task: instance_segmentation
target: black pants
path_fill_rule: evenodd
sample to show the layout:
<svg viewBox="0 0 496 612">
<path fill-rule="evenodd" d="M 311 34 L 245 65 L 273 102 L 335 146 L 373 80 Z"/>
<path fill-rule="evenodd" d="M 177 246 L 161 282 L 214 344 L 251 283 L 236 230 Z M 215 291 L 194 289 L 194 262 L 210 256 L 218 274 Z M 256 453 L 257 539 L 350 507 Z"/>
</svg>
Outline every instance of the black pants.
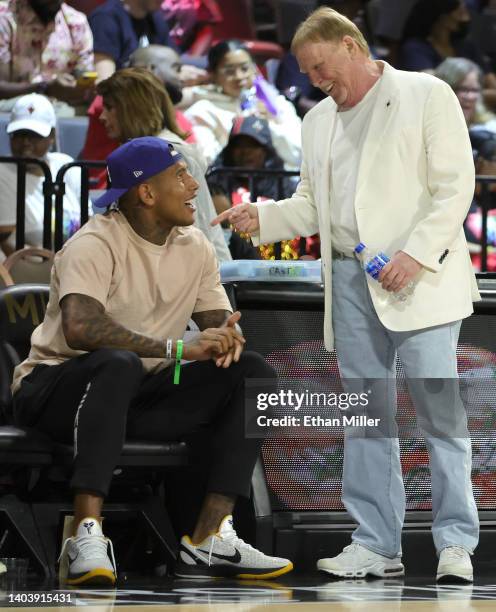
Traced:
<svg viewBox="0 0 496 612">
<path fill-rule="evenodd" d="M 210 425 L 209 458 L 211 467 L 206 491 L 236 495 L 249 496 L 251 477 L 263 440 L 245 437 L 244 392 L 244 378 L 275 378 L 276 373 L 258 353 L 245 351 L 238 362 L 225 369 L 216 367 L 213 361 L 195 362 L 182 367 L 180 385 L 173 385 L 171 369 L 155 374 L 144 374 L 141 360 L 136 354 L 125 350 L 99 349 L 55 366 L 38 365 L 24 380 L 14 397 L 14 420 L 17 425 L 30 426 L 49 435 L 54 440 L 76 445 L 71 488 L 77 491 L 91 491 L 104 496 L 108 493 L 113 471 L 120 455 L 125 438 L 152 441 L 176 441 L 206 425 Z"/>
</svg>

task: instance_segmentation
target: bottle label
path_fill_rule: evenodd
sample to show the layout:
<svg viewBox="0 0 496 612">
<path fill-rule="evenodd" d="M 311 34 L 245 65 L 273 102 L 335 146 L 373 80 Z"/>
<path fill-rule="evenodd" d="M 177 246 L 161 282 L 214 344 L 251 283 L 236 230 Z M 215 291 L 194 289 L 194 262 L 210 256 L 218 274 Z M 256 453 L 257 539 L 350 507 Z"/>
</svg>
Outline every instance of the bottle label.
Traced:
<svg viewBox="0 0 496 612">
<path fill-rule="evenodd" d="M 376 255 L 366 263 L 365 270 L 371 277 L 377 280 L 381 271 L 389 261 L 388 256 L 381 252 Z"/>
</svg>

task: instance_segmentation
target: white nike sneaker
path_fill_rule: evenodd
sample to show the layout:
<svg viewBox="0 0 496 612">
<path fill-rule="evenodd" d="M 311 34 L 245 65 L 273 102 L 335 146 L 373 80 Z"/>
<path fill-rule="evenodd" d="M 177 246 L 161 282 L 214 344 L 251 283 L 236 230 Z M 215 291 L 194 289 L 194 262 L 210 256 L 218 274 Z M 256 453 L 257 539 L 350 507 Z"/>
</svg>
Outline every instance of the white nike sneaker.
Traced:
<svg viewBox="0 0 496 612">
<path fill-rule="evenodd" d="M 278 577 L 292 570 L 294 565 L 287 559 L 268 556 L 254 548 L 238 537 L 234 529 L 232 516 L 228 515 L 222 521 L 217 533 L 209 536 L 201 544 L 193 545 L 189 537 L 185 535 L 181 540 L 180 551 L 174 574 L 179 577 L 192 578 L 230 577 L 252 579 L 265 579 Z"/>
<path fill-rule="evenodd" d="M 470 583 L 473 582 L 473 569 L 469 553 L 461 547 L 457 546 L 448 546 L 442 550 L 439 557 L 439 561 L 436 579 L 439 581 L 454 581 Z"/>
<path fill-rule="evenodd" d="M 59 559 L 59 563 L 65 553 L 68 559 L 68 572 L 66 583 L 70 585 L 114 585 L 116 581 L 116 567 L 112 544 L 111 540 L 103 536 L 100 522 L 94 518 L 88 517 L 80 522 L 75 536 L 65 539 Z"/>
<path fill-rule="evenodd" d="M 338 577 L 349 578 L 363 578 L 369 575 L 383 578 L 403 576 L 405 572 L 400 556 L 392 559 L 371 551 L 354 541 L 353 543 L 345 547 L 341 553 L 335 557 L 320 559 L 317 563 L 317 569 Z"/>
</svg>

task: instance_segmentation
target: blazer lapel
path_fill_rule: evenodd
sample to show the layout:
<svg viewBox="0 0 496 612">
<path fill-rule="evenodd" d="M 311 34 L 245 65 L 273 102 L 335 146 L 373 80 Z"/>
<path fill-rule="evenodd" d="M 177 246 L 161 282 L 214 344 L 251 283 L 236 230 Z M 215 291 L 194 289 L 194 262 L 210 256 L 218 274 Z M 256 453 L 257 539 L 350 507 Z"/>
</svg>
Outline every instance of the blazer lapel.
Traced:
<svg viewBox="0 0 496 612">
<path fill-rule="evenodd" d="M 322 144 L 323 150 L 323 165 L 319 170 L 321 175 L 323 184 L 322 186 L 323 194 L 327 194 L 327 198 L 324 200 L 326 204 L 322 207 L 321 214 L 324 226 L 329 228 L 330 222 L 331 172 L 331 146 L 332 136 L 335 126 L 336 111 L 333 111 L 331 125 L 329 130 L 325 130 L 326 138 Z"/>
<path fill-rule="evenodd" d="M 325 127 L 320 121 L 316 121 L 313 130 L 313 153 L 312 157 L 311 168 L 315 183 L 314 189 L 318 192 L 316 199 L 316 203 L 320 211 L 321 224 L 328 227 L 330 222 L 330 188 L 331 174 L 330 169 L 331 161 L 330 157 L 332 136 L 335 124 L 336 112 L 336 107 L 332 100 L 325 101 L 329 107 L 328 114 L 324 115 L 328 122 Z"/>
<path fill-rule="evenodd" d="M 317 133 L 315 135 L 316 154 L 315 158 L 319 160 L 319 165 L 318 172 L 320 175 L 322 183 L 322 189 L 326 192 L 330 193 L 330 167 L 331 141 L 335 125 L 336 111 L 336 106 L 329 101 L 329 121 L 327 129 L 320 123 L 316 124 Z"/>
<path fill-rule="evenodd" d="M 391 76 L 394 69 L 385 63 L 384 70 L 376 102 L 364 141 L 358 169 L 356 195 L 355 201 L 358 201 L 359 192 L 366 184 L 368 175 L 373 167 L 376 155 L 381 145 L 382 139 L 387 132 L 389 126 L 398 109 L 399 97 L 396 88 L 392 82 Z"/>
</svg>

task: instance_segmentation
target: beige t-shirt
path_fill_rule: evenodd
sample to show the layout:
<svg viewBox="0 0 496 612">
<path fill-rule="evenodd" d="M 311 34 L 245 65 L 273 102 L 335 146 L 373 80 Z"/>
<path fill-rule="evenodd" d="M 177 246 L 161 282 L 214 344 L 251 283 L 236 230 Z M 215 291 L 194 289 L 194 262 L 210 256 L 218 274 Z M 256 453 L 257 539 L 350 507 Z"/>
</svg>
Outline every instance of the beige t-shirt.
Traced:
<svg viewBox="0 0 496 612">
<path fill-rule="evenodd" d="M 231 305 L 221 284 L 214 248 L 201 231 L 192 226 L 173 228 L 164 245 L 155 245 L 145 240 L 135 233 L 121 212 L 114 210 L 107 214 L 94 216 L 68 241 L 56 256 L 52 270 L 50 296 L 44 320 L 34 331 L 31 340 L 31 350 L 27 359 L 15 368 L 12 389 L 13 394 L 18 390 L 21 380 L 38 364 L 56 365 L 85 352 L 71 349 L 66 342 L 62 327 L 60 300 L 71 292 L 86 295 L 99 301 L 111 317 L 130 330 L 156 338 L 182 338 L 192 313 L 218 309 L 232 311 Z M 166 359 L 154 358 L 141 358 L 146 372 L 157 371 L 169 365 Z"/>
</svg>

